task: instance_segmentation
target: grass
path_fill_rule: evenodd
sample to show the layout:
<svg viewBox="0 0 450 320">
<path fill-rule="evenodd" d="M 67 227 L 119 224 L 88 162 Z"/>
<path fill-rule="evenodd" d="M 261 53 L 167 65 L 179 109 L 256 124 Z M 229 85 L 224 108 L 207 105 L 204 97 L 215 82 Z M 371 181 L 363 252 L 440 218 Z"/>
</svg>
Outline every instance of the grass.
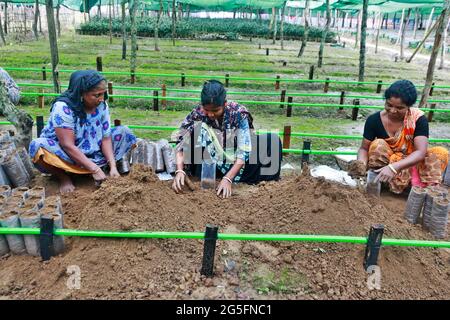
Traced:
<svg viewBox="0 0 450 320">
<path fill-rule="evenodd" d="M 268 294 L 271 292 L 278 294 L 287 294 L 302 290 L 308 289 L 308 284 L 306 276 L 300 273 L 289 270 L 286 266 L 280 270 L 276 271 L 273 271 L 267 268 L 262 268 L 253 274 L 253 286 L 259 294 Z"/>
<path fill-rule="evenodd" d="M 273 45 L 271 40 L 253 38 L 253 41 L 213 41 L 177 40 L 173 47 L 170 40 L 159 40 L 161 51 L 155 52 L 152 38 L 139 38 L 138 72 L 152 73 L 189 74 L 222 76 L 228 73 L 232 76 L 259 77 L 307 78 L 310 66 L 316 62 L 319 43 L 309 42 L 304 56 L 298 59 L 297 54 L 300 43 L 296 41 L 285 41 L 285 50 L 281 50 L 279 44 Z M 292 132 L 303 132 L 345 134 L 351 124 L 350 117 L 351 110 L 347 109 L 341 114 L 334 108 L 316 108 L 294 107 L 291 119 L 285 116 L 286 109 L 275 106 L 247 104 L 247 108 L 251 111 L 257 128 L 265 130 L 276 129 L 282 130 L 285 125 L 292 125 Z M 60 61 L 59 70 L 95 68 L 96 56 L 103 57 L 103 71 L 129 71 L 129 60 L 121 60 L 121 38 L 114 38 L 111 45 L 107 36 L 83 36 L 67 32 L 58 40 Z M 111 104 L 112 119 L 121 119 L 123 124 L 177 126 L 197 102 L 185 101 L 168 101 L 166 110 L 153 112 L 151 99 L 115 99 Z M 378 81 L 391 82 L 398 78 L 408 78 L 418 84 L 423 84 L 427 65 L 396 63 L 385 56 L 375 56 L 369 48 L 366 63 L 366 81 Z M 345 48 L 327 46 L 325 50 L 324 68 L 315 68 L 315 79 L 324 79 L 357 80 L 359 51 L 349 46 Z M 1 47 L 2 67 L 51 67 L 48 41 L 41 40 Z M 246 91 L 275 92 L 274 81 L 240 81 L 231 79 L 228 91 Z M 160 87 L 163 83 L 169 88 L 180 88 L 181 77 L 171 78 L 138 76 L 133 86 L 148 87 Z M 361 86 L 331 83 L 329 93 L 339 93 L 343 91 L 357 95 L 376 95 L 376 85 L 365 85 Z M 318 93 L 323 92 L 323 84 L 281 82 L 281 89 L 293 92 L 305 92 Z M 33 117 L 40 114 L 47 118 L 50 98 L 46 98 L 46 109 L 38 109 L 36 97 L 23 97 L 20 107 L 26 109 Z M 343 145 L 357 145 L 360 141 L 312 139 L 313 149 L 327 150 Z M 44 83 L 41 72 L 10 71 L 11 75 L 19 82 Z M 324 97 L 294 97 L 294 102 L 311 103 L 338 103 L 340 98 Z M 279 101 L 279 96 L 262 96 L 229 94 L 229 100 L 252 100 Z M 135 130 L 138 136 L 151 139 L 170 138 L 171 132 L 160 132 L 145 130 Z M 117 85 L 130 85 L 129 75 L 107 75 L 108 80 Z M 436 69 L 436 84 L 450 84 L 450 73 Z M 200 89 L 204 79 L 187 78 L 185 89 Z M 114 94 L 141 95 L 152 95 L 151 91 L 115 90 Z M 433 98 L 448 99 L 449 90 L 435 89 Z M 198 93 L 169 92 L 167 96 L 186 97 L 199 97 Z M 436 113 L 434 119 L 439 122 L 450 122 L 450 114 Z M 290 148 L 301 148 L 303 139 L 292 137 Z M 383 101 L 362 99 L 360 104 L 381 105 Z M 61 82 L 66 85 L 71 73 L 60 73 Z M 355 124 L 360 124 L 371 110 L 359 110 L 364 117 Z M 28 92 L 38 92 L 37 88 L 27 87 L 22 90 Z M 270 56 L 265 56 L 265 48 L 270 48 Z M 51 83 L 51 74 L 47 72 L 47 83 Z M 326 156 L 314 156 L 314 159 L 331 158 Z M 350 105 L 353 99 L 346 98 L 345 103 Z M 437 107 L 449 108 L 449 104 L 441 104 Z M 287 66 L 283 66 L 283 61 L 287 61 Z M 52 92 L 51 87 L 44 92 Z"/>
</svg>

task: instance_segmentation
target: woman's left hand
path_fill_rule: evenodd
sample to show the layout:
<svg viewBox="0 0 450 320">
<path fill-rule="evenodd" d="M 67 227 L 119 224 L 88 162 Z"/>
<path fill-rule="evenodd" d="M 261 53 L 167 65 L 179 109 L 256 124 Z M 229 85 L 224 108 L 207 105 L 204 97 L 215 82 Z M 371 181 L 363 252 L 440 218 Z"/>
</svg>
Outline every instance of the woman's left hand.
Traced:
<svg viewBox="0 0 450 320">
<path fill-rule="evenodd" d="M 222 179 L 218 187 L 217 196 L 220 196 L 221 192 L 222 194 L 222 198 L 227 198 L 231 196 L 232 192 L 232 184 L 226 179 Z"/>
<path fill-rule="evenodd" d="M 121 177 L 120 176 L 120 175 L 116 167 L 111 167 L 113 168 L 110 168 L 109 176 L 113 178 Z"/>
<path fill-rule="evenodd" d="M 373 171 L 379 174 L 378 175 L 375 179 L 374 182 L 389 182 L 395 177 L 395 173 L 388 167 L 390 166 L 386 166 L 384 167 Z"/>
</svg>

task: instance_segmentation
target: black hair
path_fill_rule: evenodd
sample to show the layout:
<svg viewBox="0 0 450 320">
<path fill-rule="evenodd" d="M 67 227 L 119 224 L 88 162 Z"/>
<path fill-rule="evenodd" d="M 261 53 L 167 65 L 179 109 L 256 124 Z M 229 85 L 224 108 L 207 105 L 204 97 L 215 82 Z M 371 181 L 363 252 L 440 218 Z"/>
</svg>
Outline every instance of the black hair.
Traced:
<svg viewBox="0 0 450 320">
<path fill-rule="evenodd" d="M 209 80 L 204 83 L 203 88 L 201 94 L 201 101 L 202 105 L 212 104 L 216 106 L 224 106 L 226 99 L 226 91 L 223 85 L 220 81 L 214 80 Z"/>
<path fill-rule="evenodd" d="M 407 80 L 398 80 L 391 85 L 385 92 L 384 94 L 385 100 L 393 97 L 399 98 L 409 107 L 413 106 L 417 100 L 417 89 L 411 81 Z"/>
</svg>

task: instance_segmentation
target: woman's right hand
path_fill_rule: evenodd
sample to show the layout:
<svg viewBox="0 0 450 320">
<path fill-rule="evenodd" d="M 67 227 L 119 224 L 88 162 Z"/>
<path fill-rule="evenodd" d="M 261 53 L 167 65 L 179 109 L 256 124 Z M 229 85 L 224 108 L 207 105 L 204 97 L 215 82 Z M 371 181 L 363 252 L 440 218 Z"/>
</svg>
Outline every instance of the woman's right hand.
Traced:
<svg viewBox="0 0 450 320">
<path fill-rule="evenodd" d="M 177 193 L 181 192 L 185 182 L 185 173 L 184 173 L 180 171 L 176 173 L 172 186 L 172 189 Z"/>
<path fill-rule="evenodd" d="M 93 177 L 95 181 L 102 181 L 106 179 L 106 176 L 102 169 L 100 167 L 96 167 L 98 168 L 93 172 L 95 173 L 92 173 L 92 177 Z"/>
</svg>

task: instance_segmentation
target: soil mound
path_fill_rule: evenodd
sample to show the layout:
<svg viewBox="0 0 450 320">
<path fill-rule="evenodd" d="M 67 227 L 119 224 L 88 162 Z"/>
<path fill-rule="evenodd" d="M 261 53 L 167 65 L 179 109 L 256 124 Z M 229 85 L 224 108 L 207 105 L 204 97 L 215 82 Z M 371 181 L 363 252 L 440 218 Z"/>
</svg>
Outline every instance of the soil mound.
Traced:
<svg viewBox="0 0 450 320">
<path fill-rule="evenodd" d="M 360 245 L 315 243 L 218 241 L 214 279 L 205 279 L 199 275 L 203 245 L 201 240 L 155 239 L 120 239 L 66 238 L 67 249 L 64 253 L 43 264 L 39 258 L 27 256 L 7 256 L 0 259 L 0 297 L 19 299 L 41 298 L 60 299 L 74 298 L 191 299 L 363 299 L 450 298 L 450 257 L 448 251 L 428 248 L 383 247 L 379 259 L 381 270 L 381 290 L 369 290 L 367 286 L 368 276 L 362 265 L 365 246 Z M 82 189 L 63 197 L 66 228 L 99 230 L 154 231 L 203 231 L 207 223 L 217 224 L 221 233 L 240 233 L 320 234 L 366 236 L 371 224 L 380 223 L 386 225 L 385 238 L 433 239 L 419 227 L 409 224 L 403 217 L 405 198 L 385 194 L 381 199 L 369 197 L 357 190 L 308 176 L 289 177 L 278 182 L 262 183 L 256 186 L 237 185 L 231 199 L 221 199 L 209 190 L 186 191 L 177 195 L 170 188 L 171 182 L 159 181 L 150 169 L 136 165 L 129 176 L 105 181 L 98 190 Z M 71 265 L 80 269 L 80 289 L 69 289 L 74 276 L 66 272 Z"/>
</svg>

